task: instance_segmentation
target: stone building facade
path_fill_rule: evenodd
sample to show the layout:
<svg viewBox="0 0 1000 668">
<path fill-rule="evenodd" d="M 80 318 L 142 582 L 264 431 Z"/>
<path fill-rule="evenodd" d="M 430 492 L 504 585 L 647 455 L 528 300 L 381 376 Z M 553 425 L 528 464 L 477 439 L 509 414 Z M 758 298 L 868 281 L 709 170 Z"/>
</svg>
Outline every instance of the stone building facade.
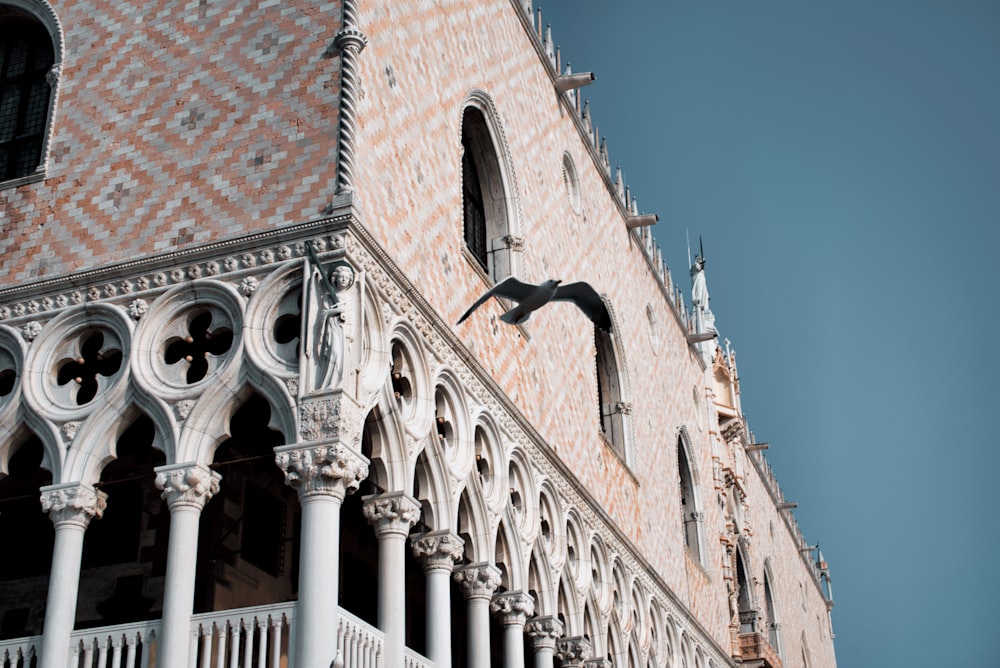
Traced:
<svg viewBox="0 0 1000 668">
<path fill-rule="evenodd" d="M 820 554 L 805 542 L 740 408 L 735 354 L 717 344 L 706 299 L 687 308 L 621 175 L 614 172 L 579 89 L 590 77 L 567 72 L 530 1 L 196 1 L 0 0 L 0 536 L 0 663 L 7 666 L 327 666 L 339 656 L 346 666 L 620 666 L 624 667 L 835 666 L 829 572 Z M 551 303 L 520 326 L 499 322 L 508 304 L 492 299 L 461 325 L 453 324 L 479 295 L 509 275 L 534 284 L 551 277 L 587 281 L 599 291 L 613 319 L 610 332 L 597 328 L 571 303 Z"/>
</svg>

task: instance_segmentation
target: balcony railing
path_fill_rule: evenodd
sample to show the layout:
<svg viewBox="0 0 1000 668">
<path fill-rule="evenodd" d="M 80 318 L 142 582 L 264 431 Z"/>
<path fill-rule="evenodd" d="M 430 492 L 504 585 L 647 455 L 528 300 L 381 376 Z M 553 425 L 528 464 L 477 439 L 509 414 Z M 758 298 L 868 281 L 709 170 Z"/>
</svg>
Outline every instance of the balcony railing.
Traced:
<svg viewBox="0 0 1000 668">
<path fill-rule="evenodd" d="M 276 604 L 198 614 L 192 617 L 189 666 L 193 668 L 294 668 L 296 602 Z M 147 668 L 155 655 L 161 620 L 141 622 L 77 630 L 71 634 L 71 667 L 76 668 Z M 383 668 L 383 633 L 345 610 L 339 609 L 338 646 L 347 668 Z M 0 641 L 0 668 L 33 668 L 37 666 L 42 636 Z M 407 647 L 403 668 L 430 668 L 432 663 L 426 658 Z"/>
<path fill-rule="evenodd" d="M 763 634 L 756 632 L 744 633 L 739 635 L 739 641 L 741 656 L 744 663 L 753 661 L 758 668 L 783 668 L 777 652 L 768 642 Z"/>
</svg>

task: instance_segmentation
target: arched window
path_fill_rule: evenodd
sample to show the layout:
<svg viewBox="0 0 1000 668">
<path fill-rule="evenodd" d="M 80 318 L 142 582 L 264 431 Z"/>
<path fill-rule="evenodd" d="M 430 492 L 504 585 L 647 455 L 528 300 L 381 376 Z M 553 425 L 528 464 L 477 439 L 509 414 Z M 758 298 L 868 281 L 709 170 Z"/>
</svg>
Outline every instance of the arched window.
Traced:
<svg viewBox="0 0 1000 668">
<path fill-rule="evenodd" d="M 621 446 L 623 442 L 623 437 L 621 405 L 621 391 L 615 354 L 610 335 L 596 326 L 593 331 L 595 335 L 596 367 L 599 405 L 602 432 L 614 449 L 619 455 L 624 456 L 624 452 Z"/>
<path fill-rule="evenodd" d="M 463 112 L 461 141 L 462 145 L 462 180 L 464 241 L 468 251 L 480 269 L 493 281 L 498 281 L 513 273 L 511 253 L 517 243 L 510 230 L 508 200 L 503 173 L 491 129 L 482 108 L 489 108 L 479 100 L 472 101 L 481 105 L 470 104 Z"/>
<path fill-rule="evenodd" d="M 45 27 L 37 21 L 15 10 L 0 17 L 0 182 L 34 174 L 42 160 L 52 91 L 48 76 L 55 59 L 51 37 Z"/>
<path fill-rule="evenodd" d="M 740 634 L 757 632 L 757 612 L 754 606 L 753 597 L 742 548 L 737 546 L 736 555 L 736 564 L 738 591 L 738 604 L 740 623 Z"/>
<path fill-rule="evenodd" d="M 780 631 L 777 613 L 772 590 L 769 564 L 765 566 L 763 577 L 763 585 L 765 604 L 764 608 L 765 618 L 765 622 L 768 634 L 768 641 L 772 648 L 781 656 L 783 656 L 780 639 Z"/>
<path fill-rule="evenodd" d="M 691 554 L 697 561 L 701 562 L 700 533 L 701 512 L 698 507 L 694 477 L 690 465 L 685 441 L 682 435 L 677 442 L 677 450 L 681 505 L 682 525 L 686 546 Z"/>
</svg>

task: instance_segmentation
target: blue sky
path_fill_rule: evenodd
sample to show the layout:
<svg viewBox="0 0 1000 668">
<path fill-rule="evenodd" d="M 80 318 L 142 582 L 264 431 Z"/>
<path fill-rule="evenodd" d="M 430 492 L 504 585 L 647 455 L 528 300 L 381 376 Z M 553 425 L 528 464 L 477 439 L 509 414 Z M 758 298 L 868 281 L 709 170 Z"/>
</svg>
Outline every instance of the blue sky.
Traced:
<svg viewBox="0 0 1000 668">
<path fill-rule="evenodd" d="M 688 287 L 684 231 L 704 238 L 708 281 L 718 328 L 736 349 L 745 411 L 758 440 L 772 444 L 768 454 L 807 540 L 820 543 L 832 567 L 836 606 L 832 612 L 840 667 L 1000 666 L 994 641 L 1000 598 L 1000 578 L 991 571 L 1000 547 L 1000 524 L 994 511 L 996 437 L 991 418 L 1000 398 L 997 350 L 1000 225 L 1000 2 L 961 0 L 782 0 L 644 1 L 549 0 L 540 7 L 573 71 L 594 71 L 598 80 L 584 91 L 597 124 L 643 211 L 661 215 L 655 232 L 676 281 Z"/>
</svg>

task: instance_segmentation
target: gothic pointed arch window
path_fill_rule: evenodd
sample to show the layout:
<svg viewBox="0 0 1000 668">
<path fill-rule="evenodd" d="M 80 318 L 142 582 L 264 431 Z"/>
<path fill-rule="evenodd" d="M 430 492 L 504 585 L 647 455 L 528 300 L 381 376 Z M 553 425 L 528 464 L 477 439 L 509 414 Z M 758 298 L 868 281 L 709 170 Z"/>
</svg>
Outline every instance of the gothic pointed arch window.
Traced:
<svg viewBox="0 0 1000 668">
<path fill-rule="evenodd" d="M 752 589 L 742 545 L 738 545 L 736 551 L 736 569 L 738 592 L 738 605 L 740 628 L 740 634 L 753 633 L 757 631 L 757 613 Z"/>
<path fill-rule="evenodd" d="M 43 163 L 46 135 L 53 94 L 52 75 L 56 57 L 51 35 L 45 25 L 26 11 L 0 4 L 0 182 L 33 176 Z"/>
<path fill-rule="evenodd" d="M 625 400 L 621 370 L 612 334 L 595 325 L 594 332 L 596 373 L 601 433 L 614 452 L 619 456 L 626 465 L 631 465 L 631 454 L 627 445 L 627 418 L 630 413 L 630 404 Z"/>
<path fill-rule="evenodd" d="M 780 638 L 780 628 L 777 610 L 774 599 L 771 581 L 770 564 L 766 562 L 763 574 L 764 610 L 765 621 L 768 637 L 768 641 L 772 648 L 781 656 L 783 655 Z"/>
<path fill-rule="evenodd" d="M 680 501 L 683 533 L 687 549 L 696 561 L 702 562 L 701 537 L 701 526 L 702 514 L 699 507 L 695 479 L 691 465 L 687 441 L 682 433 L 677 442 L 677 451 L 680 491 Z"/>
<path fill-rule="evenodd" d="M 463 111 L 461 136 L 462 162 L 463 232 L 465 247 L 475 266 L 490 280 L 496 282 L 514 273 L 512 253 L 518 245 L 512 233 L 510 199 L 506 171 L 495 141 L 496 132 L 488 99 L 481 95 L 472 97 Z"/>
</svg>

